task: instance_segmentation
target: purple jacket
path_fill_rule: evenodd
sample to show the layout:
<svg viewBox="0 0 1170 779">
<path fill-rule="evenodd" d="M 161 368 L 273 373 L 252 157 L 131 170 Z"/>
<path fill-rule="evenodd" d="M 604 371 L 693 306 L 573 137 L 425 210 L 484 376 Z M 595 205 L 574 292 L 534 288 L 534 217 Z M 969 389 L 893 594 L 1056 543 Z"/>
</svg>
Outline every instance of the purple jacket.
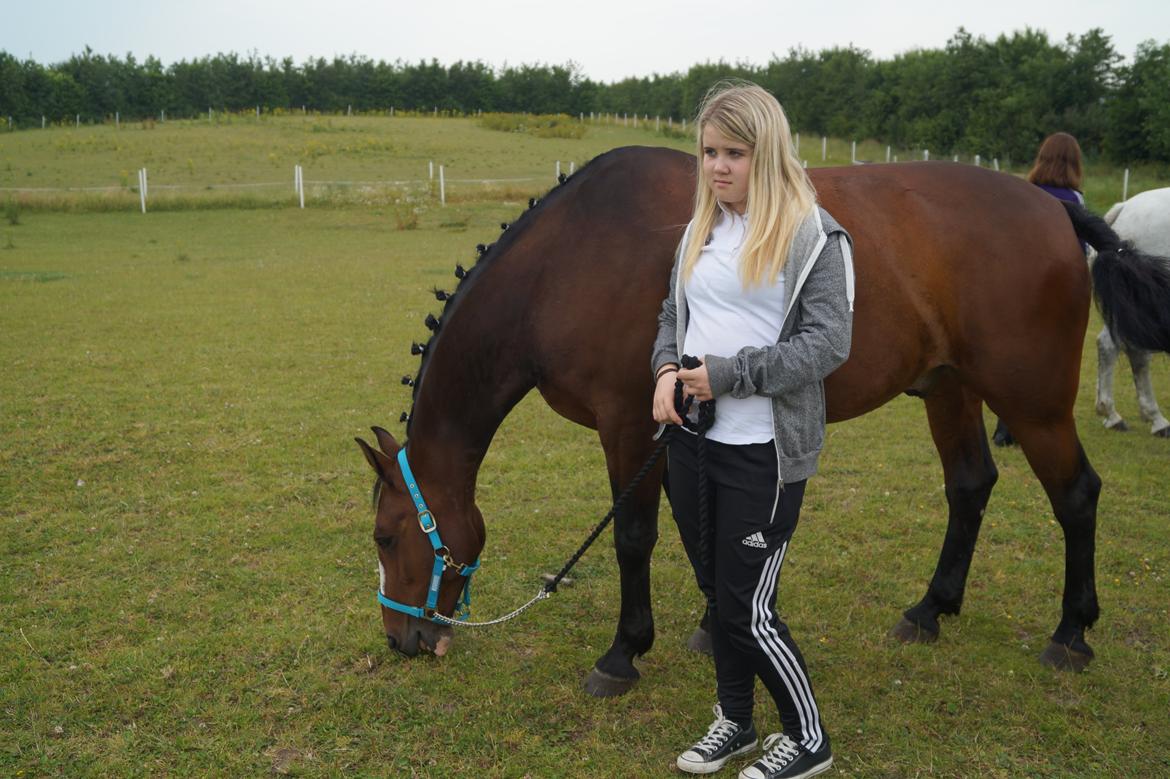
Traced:
<svg viewBox="0 0 1170 779">
<path fill-rule="evenodd" d="M 1084 205 L 1084 198 L 1081 192 L 1071 188 L 1050 186 L 1042 184 L 1035 184 L 1040 188 L 1058 199 L 1082 205 Z"/>
</svg>

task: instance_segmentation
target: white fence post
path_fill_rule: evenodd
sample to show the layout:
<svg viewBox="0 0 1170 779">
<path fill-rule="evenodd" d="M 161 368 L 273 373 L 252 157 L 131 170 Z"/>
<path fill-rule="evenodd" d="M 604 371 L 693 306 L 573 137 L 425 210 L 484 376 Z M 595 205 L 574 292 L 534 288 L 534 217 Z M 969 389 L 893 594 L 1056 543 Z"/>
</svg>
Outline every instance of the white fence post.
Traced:
<svg viewBox="0 0 1170 779">
<path fill-rule="evenodd" d="M 555 179 L 559 181 L 561 173 L 561 163 L 557 159 L 555 167 Z"/>
<path fill-rule="evenodd" d="M 441 205 L 445 206 L 445 183 L 444 166 L 440 164 L 439 169 L 440 195 Z"/>
<path fill-rule="evenodd" d="M 886 162 L 889 163 L 891 162 L 891 146 L 887 144 L 886 155 Z"/>
<path fill-rule="evenodd" d="M 116 111 L 115 114 L 116 125 L 116 129 L 120 129 L 120 112 Z"/>
<path fill-rule="evenodd" d="M 572 176 L 575 170 L 575 163 L 574 161 L 570 161 L 569 168 L 569 175 Z"/>
<path fill-rule="evenodd" d="M 75 127 L 79 129 L 80 123 L 80 115 L 76 113 L 75 118 Z"/>
<path fill-rule="evenodd" d="M 959 160 L 959 156 L 958 154 L 954 154 L 953 157 L 953 162 L 957 163 Z"/>
<path fill-rule="evenodd" d="M 147 181 L 145 168 L 141 168 L 138 172 L 141 211 L 144 215 L 146 211 Z"/>
<path fill-rule="evenodd" d="M 981 155 L 977 154 L 976 154 L 974 158 L 974 164 L 977 166 L 981 166 Z"/>
<path fill-rule="evenodd" d="M 1123 187 L 1122 200 L 1123 202 L 1127 200 L 1130 171 L 1128 167 L 1124 170 L 1123 183 Z"/>
<path fill-rule="evenodd" d="M 46 120 L 44 115 L 42 115 L 42 118 L 41 129 L 45 129 L 46 124 Z"/>
<path fill-rule="evenodd" d="M 851 163 L 856 163 L 856 141 L 853 139 L 851 149 Z"/>
<path fill-rule="evenodd" d="M 923 156 L 924 161 L 929 161 L 930 157 L 930 154 L 928 149 L 924 149 L 924 158 Z"/>
<path fill-rule="evenodd" d="M 827 161 L 827 137 L 822 135 L 822 161 Z"/>
<path fill-rule="evenodd" d="M 428 171 L 429 179 L 432 180 L 434 179 L 434 165 L 433 161 L 428 161 Z"/>
<path fill-rule="evenodd" d="M 257 105 L 255 109 L 256 118 L 260 119 L 260 107 Z"/>
<path fill-rule="evenodd" d="M 999 164 L 998 157 L 994 158 L 993 159 L 993 164 L 994 170 L 998 172 L 1000 169 Z"/>
</svg>

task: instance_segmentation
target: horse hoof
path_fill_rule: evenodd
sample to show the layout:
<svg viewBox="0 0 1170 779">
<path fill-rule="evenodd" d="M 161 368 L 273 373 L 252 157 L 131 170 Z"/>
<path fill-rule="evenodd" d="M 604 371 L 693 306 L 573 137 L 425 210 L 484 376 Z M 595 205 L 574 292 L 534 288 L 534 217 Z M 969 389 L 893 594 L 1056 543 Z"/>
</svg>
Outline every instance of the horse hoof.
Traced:
<svg viewBox="0 0 1170 779">
<path fill-rule="evenodd" d="M 701 628 L 697 628 L 692 634 L 687 642 L 687 648 L 691 651 L 711 656 L 713 656 L 713 648 L 710 635 L 707 631 Z"/>
<path fill-rule="evenodd" d="M 928 644 L 936 642 L 939 636 L 938 631 L 930 631 L 904 617 L 890 631 L 891 636 L 902 643 L 909 644 Z"/>
<path fill-rule="evenodd" d="M 1111 424 L 1107 424 L 1105 428 L 1117 432 L 1127 432 L 1129 429 L 1128 424 L 1123 419 Z"/>
<path fill-rule="evenodd" d="M 1165 427 L 1151 433 L 1156 437 L 1163 438 L 1170 438 L 1170 427 Z"/>
<path fill-rule="evenodd" d="M 1087 652 L 1078 650 L 1051 640 L 1040 656 L 1040 662 L 1046 666 L 1058 670 L 1081 672 L 1085 670 L 1093 658 L 1092 650 L 1085 644 Z"/>
<path fill-rule="evenodd" d="M 638 681 L 638 677 L 624 678 L 613 676 L 594 667 L 584 682 L 584 689 L 590 695 L 596 697 L 616 697 L 624 694 L 634 687 Z"/>
</svg>

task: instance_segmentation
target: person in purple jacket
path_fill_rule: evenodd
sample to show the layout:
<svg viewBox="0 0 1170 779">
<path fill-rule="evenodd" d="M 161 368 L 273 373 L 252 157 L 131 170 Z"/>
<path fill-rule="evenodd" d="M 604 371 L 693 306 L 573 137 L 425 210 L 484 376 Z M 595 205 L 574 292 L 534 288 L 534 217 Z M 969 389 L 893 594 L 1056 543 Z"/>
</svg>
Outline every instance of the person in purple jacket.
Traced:
<svg viewBox="0 0 1170 779">
<path fill-rule="evenodd" d="M 1084 197 L 1081 191 L 1083 176 L 1082 153 L 1077 141 L 1070 133 L 1058 132 L 1048 136 L 1041 145 L 1034 163 L 1026 179 L 1059 199 L 1083 205 Z"/>
<path fill-rule="evenodd" d="M 1076 138 L 1066 132 L 1057 132 L 1050 135 L 1042 142 L 1032 167 L 1027 176 L 1027 180 L 1057 198 L 1083 206 L 1085 201 L 1081 190 L 1083 179 L 1082 153 Z M 992 441 L 998 446 L 1010 446 L 1016 442 L 1002 420 L 998 420 Z M 1082 241 L 1082 250 L 1087 252 L 1088 246 Z"/>
</svg>

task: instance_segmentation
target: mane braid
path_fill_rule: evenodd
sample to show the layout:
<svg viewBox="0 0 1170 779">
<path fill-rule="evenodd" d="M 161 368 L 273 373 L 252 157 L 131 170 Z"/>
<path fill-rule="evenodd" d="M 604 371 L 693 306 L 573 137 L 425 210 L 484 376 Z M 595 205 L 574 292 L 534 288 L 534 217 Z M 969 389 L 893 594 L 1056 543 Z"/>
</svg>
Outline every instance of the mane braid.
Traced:
<svg viewBox="0 0 1170 779">
<path fill-rule="evenodd" d="M 501 222 L 501 236 L 492 244 L 476 244 L 476 260 L 470 269 L 464 269 L 463 264 L 457 264 L 455 274 L 458 281 L 454 291 L 433 290 L 437 300 L 445 303 L 437 320 L 430 313 L 425 321 L 429 328 L 434 321 L 433 333 L 424 344 L 412 343 L 411 353 L 421 356 L 419 370 L 408 386 L 412 386 L 411 411 L 401 413 L 400 422 L 406 423 L 406 436 L 409 437 L 414 414 L 414 406 L 431 353 L 433 342 L 439 337 L 442 322 L 447 320 L 459 302 L 465 298 L 465 286 L 470 287 L 488 266 L 510 246 L 531 220 L 535 219 L 544 208 L 548 199 L 560 197 L 558 191 L 589 168 L 602 154 L 587 163 L 570 175 L 561 174 L 557 183 L 542 198 L 529 198 L 528 208 L 510 223 Z M 407 386 L 408 376 L 403 376 L 402 383 Z"/>
</svg>

